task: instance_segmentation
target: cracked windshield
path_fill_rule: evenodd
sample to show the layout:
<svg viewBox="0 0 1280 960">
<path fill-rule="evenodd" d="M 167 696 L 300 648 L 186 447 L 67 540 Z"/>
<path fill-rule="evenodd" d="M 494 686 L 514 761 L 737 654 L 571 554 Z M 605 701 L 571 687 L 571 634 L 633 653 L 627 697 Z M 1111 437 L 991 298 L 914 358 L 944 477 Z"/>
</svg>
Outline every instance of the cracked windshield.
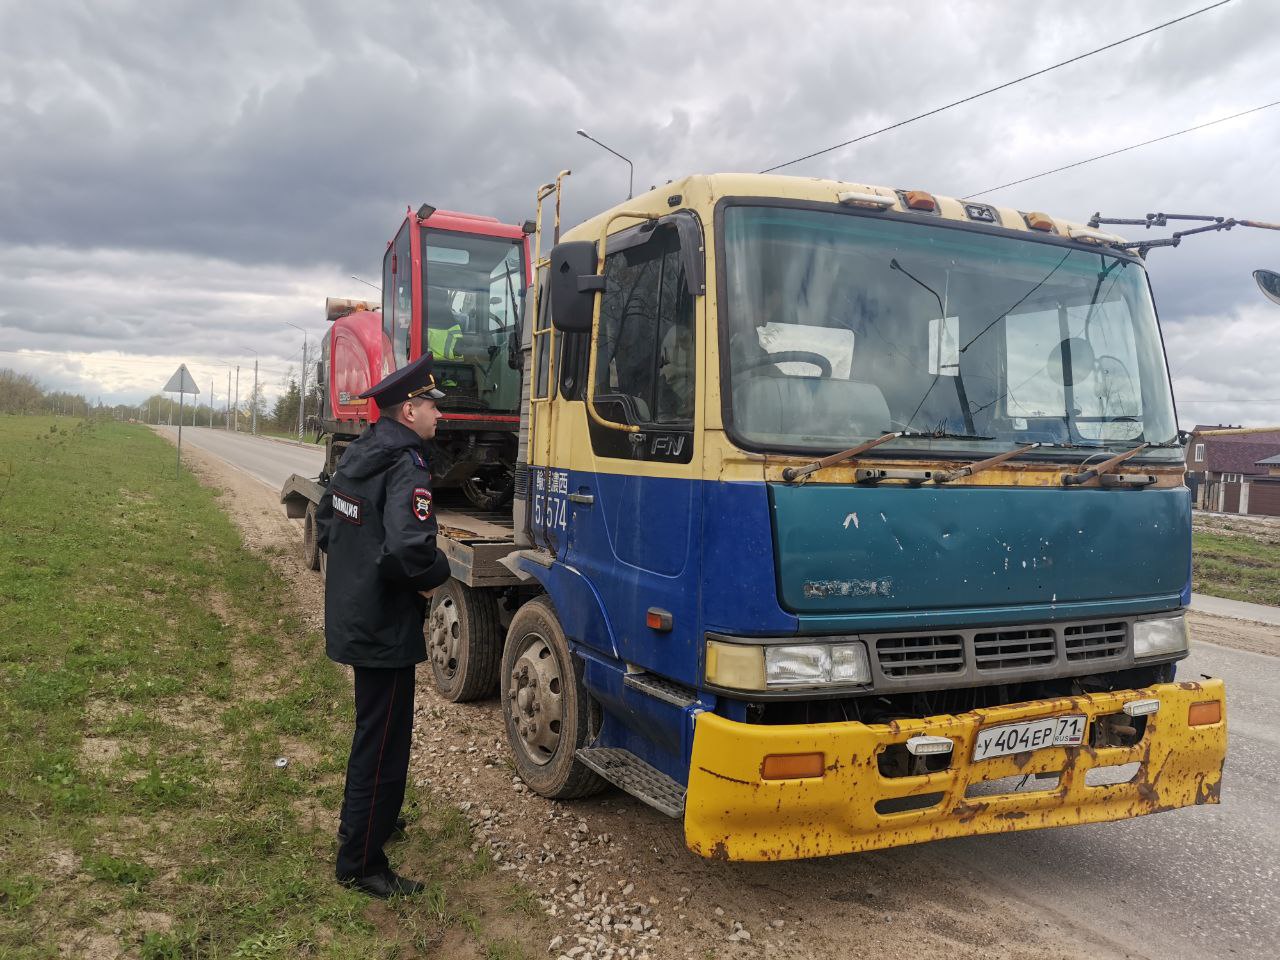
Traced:
<svg viewBox="0 0 1280 960">
<path fill-rule="evenodd" d="M 730 207 L 725 214 L 728 358 L 733 433 L 750 448 L 835 450 L 893 431 L 950 435 L 928 439 L 903 437 L 894 449 L 956 449 L 1001 452 L 1016 444 L 1117 449 L 1175 441 L 1176 427 L 1164 357 L 1143 269 L 1127 259 L 1045 243 L 843 213 L 778 208 Z M 1173 448 L 1150 453 L 1176 460 L 1180 452 Z"/>
</svg>

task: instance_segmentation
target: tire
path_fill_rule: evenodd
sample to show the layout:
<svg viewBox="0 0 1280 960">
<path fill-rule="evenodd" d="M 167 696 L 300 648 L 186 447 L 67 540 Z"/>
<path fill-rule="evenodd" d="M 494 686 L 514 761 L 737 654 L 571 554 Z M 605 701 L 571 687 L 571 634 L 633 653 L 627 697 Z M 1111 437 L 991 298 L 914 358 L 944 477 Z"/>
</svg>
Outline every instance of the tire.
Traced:
<svg viewBox="0 0 1280 960">
<path fill-rule="evenodd" d="M 304 531 L 302 553 L 302 559 L 308 570 L 321 570 L 321 562 L 316 529 L 316 504 L 309 504 L 306 510 L 304 518 Z"/>
<path fill-rule="evenodd" d="M 442 696 L 453 702 L 471 701 L 490 695 L 497 685 L 502 640 L 496 599 L 490 591 L 470 588 L 451 578 L 434 593 L 426 623 L 427 648 L 434 684 Z"/>
<path fill-rule="evenodd" d="M 501 700 L 505 727 L 519 776 L 539 795 L 557 800 L 589 796 L 608 785 L 576 758 L 576 751 L 589 743 L 590 698 L 583 683 L 581 660 L 572 656 L 565 636 L 549 598 L 540 596 L 524 604 L 514 616 L 508 630 L 501 665 Z M 530 685 L 530 678 L 540 681 Z"/>
</svg>

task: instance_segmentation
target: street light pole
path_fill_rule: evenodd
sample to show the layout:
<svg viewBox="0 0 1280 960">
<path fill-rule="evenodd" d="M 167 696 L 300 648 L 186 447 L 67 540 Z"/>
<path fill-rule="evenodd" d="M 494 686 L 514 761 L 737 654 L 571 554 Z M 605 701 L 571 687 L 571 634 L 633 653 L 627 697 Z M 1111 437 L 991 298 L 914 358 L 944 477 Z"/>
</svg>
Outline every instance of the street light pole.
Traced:
<svg viewBox="0 0 1280 960">
<path fill-rule="evenodd" d="M 629 178 L 629 185 L 628 200 L 632 199 L 634 191 L 634 166 L 631 160 L 601 142 L 582 129 L 577 129 L 576 134 L 591 141 L 620 159 L 627 163 L 630 169 Z"/>
<path fill-rule="evenodd" d="M 302 441 L 304 434 L 304 412 L 306 392 L 305 388 L 306 380 L 308 347 L 306 330 L 288 321 L 280 321 L 302 332 L 304 336 L 301 370 L 299 382 L 298 440 Z"/>
</svg>

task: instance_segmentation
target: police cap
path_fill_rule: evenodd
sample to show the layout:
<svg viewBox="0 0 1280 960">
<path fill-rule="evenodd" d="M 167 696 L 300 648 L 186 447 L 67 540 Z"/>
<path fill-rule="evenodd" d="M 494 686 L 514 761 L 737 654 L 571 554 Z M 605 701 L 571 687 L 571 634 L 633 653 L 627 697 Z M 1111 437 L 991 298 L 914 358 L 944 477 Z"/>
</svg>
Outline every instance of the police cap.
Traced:
<svg viewBox="0 0 1280 960">
<path fill-rule="evenodd" d="M 433 372 L 433 358 L 430 352 L 411 363 L 391 373 L 369 390 L 361 394 L 361 398 L 373 398 L 381 409 L 387 409 L 405 401 L 421 397 L 440 399 L 446 395 L 437 388 Z"/>
</svg>

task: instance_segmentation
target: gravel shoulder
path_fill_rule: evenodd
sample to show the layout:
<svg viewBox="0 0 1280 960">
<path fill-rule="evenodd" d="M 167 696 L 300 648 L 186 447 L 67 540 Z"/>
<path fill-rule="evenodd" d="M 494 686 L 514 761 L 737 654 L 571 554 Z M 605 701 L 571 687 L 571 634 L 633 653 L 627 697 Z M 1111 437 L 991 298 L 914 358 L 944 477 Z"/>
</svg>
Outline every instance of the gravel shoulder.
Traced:
<svg viewBox="0 0 1280 960">
<path fill-rule="evenodd" d="M 1280 627 L 1248 620 L 1215 616 L 1195 611 L 1189 611 L 1188 616 L 1193 642 L 1202 641 L 1254 653 L 1280 656 Z"/>
<path fill-rule="evenodd" d="M 462 810 L 498 865 L 535 892 L 554 932 L 547 949 L 550 956 L 614 958 L 784 958 L 876 956 L 880 960 L 970 957 L 1016 960 L 1066 960 L 1143 956 L 993 883 L 937 844 L 820 860 L 770 864 L 737 864 L 701 860 L 685 850 L 679 825 L 617 791 L 573 803 L 550 802 L 531 793 L 513 773 L 496 698 L 475 704 L 453 705 L 436 696 L 426 669 L 420 671 L 412 775 L 418 786 Z M 286 519 L 274 490 L 203 451 L 187 449 L 183 456 L 205 483 L 222 490 L 225 508 L 242 530 L 246 544 L 268 556 L 277 570 L 294 584 L 296 600 L 312 623 L 322 620 L 322 583 L 299 559 L 300 522 Z"/>
</svg>

